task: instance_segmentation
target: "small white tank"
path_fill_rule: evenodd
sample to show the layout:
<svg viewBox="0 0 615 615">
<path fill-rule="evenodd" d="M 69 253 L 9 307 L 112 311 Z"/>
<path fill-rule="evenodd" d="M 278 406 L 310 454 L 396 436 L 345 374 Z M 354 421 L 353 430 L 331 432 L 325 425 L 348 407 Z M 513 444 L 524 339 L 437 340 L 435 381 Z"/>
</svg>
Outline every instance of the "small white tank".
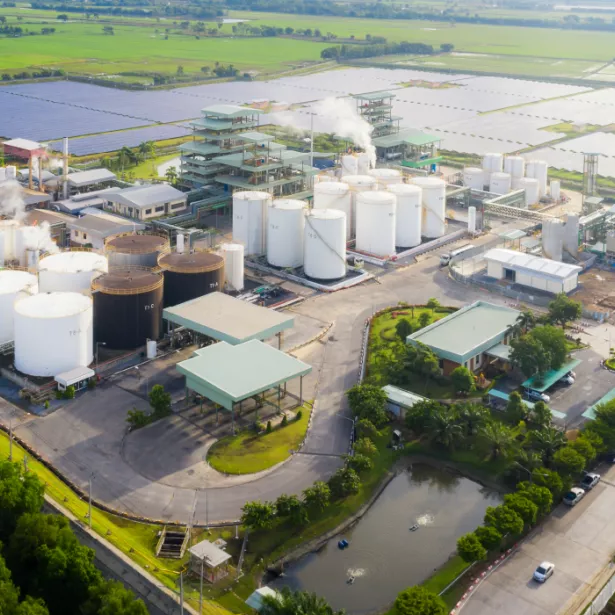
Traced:
<svg viewBox="0 0 615 615">
<path fill-rule="evenodd" d="M 147 340 L 146 345 L 146 355 L 147 359 L 152 359 L 156 358 L 157 352 L 157 341 L 155 340 Z"/>
<path fill-rule="evenodd" d="M 395 254 L 396 222 L 396 196 L 392 193 L 380 191 L 361 192 L 357 197 L 356 250 L 382 257 L 388 257 Z"/>
<path fill-rule="evenodd" d="M 30 295 L 36 294 L 38 287 L 36 276 L 25 271 L 8 269 L 0 270 L 0 345 L 13 341 L 14 337 L 14 306 L 15 302 Z"/>
<path fill-rule="evenodd" d="M 564 250 L 574 258 L 578 259 L 579 239 L 579 222 L 580 216 L 576 214 L 568 214 L 567 217 L 564 232 Z"/>
<path fill-rule="evenodd" d="M 358 158 L 352 154 L 348 154 L 341 157 L 341 171 L 342 177 L 346 175 L 358 175 Z"/>
<path fill-rule="evenodd" d="M 540 160 L 529 160 L 526 165 L 526 177 L 537 179 L 539 186 L 539 198 L 541 198 L 547 194 L 548 175 L 548 165 L 546 161 Z"/>
<path fill-rule="evenodd" d="M 527 178 L 519 178 L 519 189 L 525 189 L 525 196 L 526 208 L 539 202 L 539 184 L 537 179 L 531 178 L 525 177 Z"/>
<path fill-rule="evenodd" d="M 561 185 L 559 180 L 552 180 L 550 183 L 550 194 L 552 199 L 556 202 L 560 200 L 561 196 Z"/>
<path fill-rule="evenodd" d="M 561 220 L 557 219 L 543 221 L 542 227 L 542 243 L 543 253 L 546 258 L 557 261 L 562 261 L 563 256 L 564 234 L 564 226 Z"/>
<path fill-rule="evenodd" d="M 20 226 L 19 222 L 12 220 L 0 220 L 0 267 L 16 259 L 16 244 L 17 232 Z"/>
<path fill-rule="evenodd" d="M 413 183 L 421 187 L 422 191 L 422 235 L 429 239 L 439 238 L 446 233 L 446 185 L 444 181 L 438 178 L 432 177 L 417 177 L 413 179 Z"/>
<path fill-rule="evenodd" d="M 304 272 L 306 276 L 318 280 L 335 280 L 345 277 L 346 273 L 346 215 L 343 211 L 317 209 L 309 212 L 305 220 L 304 243 Z"/>
<path fill-rule="evenodd" d="M 504 171 L 510 174 L 512 178 L 520 178 L 524 176 L 525 172 L 525 159 L 521 156 L 509 156 L 504 159 Z"/>
<path fill-rule="evenodd" d="M 306 203 L 300 200 L 290 199 L 275 199 L 269 208 L 268 217 L 267 246 L 267 260 L 270 265 L 283 268 L 296 268 L 303 265 L 303 240 Z"/>
<path fill-rule="evenodd" d="M 421 242 L 422 202 L 422 191 L 420 187 L 412 184 L 404 184 L 402 183 L 389 186 L 388 191 L 397 197 L 395 245 L 400 247 L 409 248 L 418 246 Z"/>
<path fill-rule="evenodd" d="M 350 228 L 350 235 L 352 238 L 355 234 L 356 220 L 356 195 L 362 192 L 375 190 L 377 186 L 377 180 L 369 175 L 345 175 L 340 180 L 349 186 L 351 194 L 351 215 L 348 223 Z"/>
<path fill-rule="evenodd" d="M 225 284 L 228 290 L 241 291 L 244 287 L 244 246 L 240 244 L 225 243 L 220 246 L 221 252 L 225 262 Z"/>
<path fill-rule="evenodd" d="M 490 178 L 489 191 L 496 194 L 501 195 L 508 194 L 511 190 L 511 178 L 510 174 L 501 172 L 492 172 Z"/>
<path fill-rule="evenodd" d="M 371 166 L 370 159 L 370 155 L 366 152 L 362 152 L 357 155 L 357 174 L 368 174 Z"/>
<path fill-rule="evenodd" d="M 314 189 L 313 209 L 334 209 L 346 212 L 347 220 L 351 220 L 352 208 L 352 196 L 349 185 L 344 182 L 339 182 L 335 183 L 329 183 L 317 184 Z M 347 225 L 347 239 L 350 239 L 350 226 Z"/>
<path fill-rule="evenodd" d="M 482 167 L 487 173 L 500 172 L 503 170 L 503 154 L 499 153 L 487 153 L 483 158 L 483 162 Z"/>
<path fill-rule="evenodd" d="M 273 198 L 269 193 L 260 191 L 246 191 L 244 192 L 234 192 L 233 197 L 233 220 L 232 229 L 233 241 L 244 244 L 246 255 L 257 255 L 264 254 L 266 249 L 267 218 L 268 208 Z"/>
<path fill-rule="evenodd" d="M 401 172 L 395 169 L 387 168 L 377 168 L 375 169 L 371 169 L 368 174 L 376 179 L 378 183 L 377 185 L 377 189 L 382 190 L 386 190 L 388 186 L 401 183 L 403 178 Z"/>
<path fill-rule="evenodd" d="M 108 271 L 108 262 L 106 257 L 96 252 L 74 251 L 70 251 L 47 256 L 39 261 L 39 293 L 65 292 L 90 294 L 92 282 L 99 276 Z"/>
<path fill-rule="evenodd" d="M 476 167 L 466 167 L 463 172 L 463 185 L 472 189 L 481 191 L 484 190 L 484 173 L 483 169 Z"/>
<path fill-rule="evenodd" d="M 477 212 L 475 206 L 469 206 L 468 211 L 468 231 L 471 235 L 476 233 L 476 224 Z"/>
</svg>

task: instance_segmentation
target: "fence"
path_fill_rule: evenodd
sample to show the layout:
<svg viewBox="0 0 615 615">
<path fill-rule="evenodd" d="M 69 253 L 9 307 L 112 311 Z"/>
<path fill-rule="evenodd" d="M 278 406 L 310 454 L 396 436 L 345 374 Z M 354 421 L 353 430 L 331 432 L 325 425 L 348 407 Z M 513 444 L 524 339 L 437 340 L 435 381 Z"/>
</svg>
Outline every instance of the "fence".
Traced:
<svg viewBox="0 0 615 615">
<path fill-rule="evenodd" d="M 600 592 L 594 599 L 584 612 L 583 615 L 597 615 L 603 611 L 611 598 L 615 593 L 615 574 L 612 575 L 607 583 Z"/>
</svg>

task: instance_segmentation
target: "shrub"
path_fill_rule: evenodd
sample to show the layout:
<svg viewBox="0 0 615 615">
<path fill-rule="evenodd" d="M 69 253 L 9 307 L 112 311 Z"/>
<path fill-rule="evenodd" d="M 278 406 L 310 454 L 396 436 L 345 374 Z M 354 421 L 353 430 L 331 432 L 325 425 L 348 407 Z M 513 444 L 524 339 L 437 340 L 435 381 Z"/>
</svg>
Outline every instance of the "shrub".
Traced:
<svg viewBox="0 0 615 615">
<path fill-rule="evenodd" d="M 272 432 L 272 425 L 270 420 L 268 421 L 267 422 L 266 429 L 266 433 L 268 434 Z"/>
<path fill-rule="evenodd" d="M 491 526 L 479 526 L 474 533 L 484 548 L 488 551 L 496 549 L 501 545 L 502 535 L 497 529 Z"/>
<path fill-rule="evenodd" d="M 342 498 L 358 492 L 361 484 L 359 477 L 353 469 L 349 467 L 340 468 L 330 479 L 328 483 L 333 496 L 337 498 Z"/>
<path fill-rule="evenodd" d="M 302 417 L 302 409 L 298 410 L 295 416 L 295 420 L 299 421 Z"/>
<path fill-rule="evenodd" d="M 469 563 L 479 561 L 485 558 L 487 554 L 486 550 L 475 533 L 469 533 L 460 537 L 457 542 L 457 551 L 463 560 Z"/>
<path fill-rule="evenodd" d="M 286 427 L 288 423 L 288 419 L 286 414 L 284 414 L 282 419 L 281 424 L 282 427 Z"/>
</svg>

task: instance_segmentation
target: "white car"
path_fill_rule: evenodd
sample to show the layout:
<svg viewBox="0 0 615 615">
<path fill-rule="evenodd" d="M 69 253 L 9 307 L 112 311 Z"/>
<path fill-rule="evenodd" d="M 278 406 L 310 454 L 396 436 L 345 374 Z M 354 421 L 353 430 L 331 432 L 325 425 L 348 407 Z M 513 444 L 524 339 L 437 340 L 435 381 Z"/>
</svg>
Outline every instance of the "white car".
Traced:
<svg viewBox="0 0 615 615">
<path fill-rule="evenodd" d="M 564 496 L 563 500 L 564 504 L 572 507 L 576 505 L 584 496 L 586 492 L 580 488 L 574 487 Z"/>
<path fill-rule="evenodd" d="M 560 380 L 563 384 L 570 385 L 574 384 L 575 380 L 570 374 L 566 374 L 568 375 L 563 376 Z"/>
<path fill-rule="evenodd" d="M 547 561 L 543 561 L 537 568 L 533 574 L 533 578 L 538 582 L 543 583 L 553 574 L 555 567 L 553 563 Z"/>
<path fill-rule="evenodd" d="M 528 396 L 531 400 L 536 401 L 543 401 L 544 403 L 548 403 L 551 401 L 550 396 L 544 393 L 530 389 L 528 392 Z"/>
<path fill-rule="evenodd" d="M 601 480 L 601 475 L 596 473 L 586 473 L 580 482 L 580 486 L 586 491 L 590 490 Z"/>
</svg>

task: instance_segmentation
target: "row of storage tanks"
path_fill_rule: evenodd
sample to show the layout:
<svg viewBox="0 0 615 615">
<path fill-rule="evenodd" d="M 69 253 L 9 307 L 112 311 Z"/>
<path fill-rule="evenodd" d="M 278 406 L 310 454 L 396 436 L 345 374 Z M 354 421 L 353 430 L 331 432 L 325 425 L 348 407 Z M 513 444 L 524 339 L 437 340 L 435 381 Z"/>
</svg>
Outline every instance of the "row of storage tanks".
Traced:
<svg viewBox="0 0 615 615">
<path fill-rule="evenodd" d="M 422 238 L 433 239 L 445 234 L 446 183 L 435 177 L 416 177 L 409 183 L 403 183 L 401 173 L 393 168 L 372 169 L 369 175 L 345 175 L 338 181 L 332 176 L 315 184 L 313 206 L 310 210 L 304 201 L 289 199 L 273 199 L 267 192 L 236 192 L 233 196 L 233 240 L 245 246 L 247 255 L 265 255 L 269 264 L 281 268 L 303 268 L 307 277 L 323 281 L 340 279 L 346 275 L 346 246 L 348 239 L 356 238 L 356 251 L 387 259 L 396 253 L 396 248 L 410 248 L 420 245 Z"/>
<path fill-rule="evenodd" d="M 541 160 L 526 160 L 521 156 L 505 156 L 499 153 L 489 153 L 484 156 L 482 163 L 482 168 L 474 167 L 466 167 L 463 172 L 463 179 L 464 185 L 476 190 L 485 190 L 497 194 L 507 194 L 514 190 L 524 189 L 528 206 L 538 203 L 540 199 L 550 194 L 553 199 L 557 201 L 560 199 L 560 182 L 555 180 L 548 187 L 548 162 Z"/>
<path fill-rule="evenodd" d="M 138 234 L 118 236 L 107 241 L 105 254 L 83 251 L 68 251 L 41 257 L 36 274 L 20 269 L 0 269 L 0 345 L 13 341 L 15 346 L 15 368 L 22 372 L 34 376 L 53 376 L 76 367 L 89 365 L 93 360 L 95 342 L 103 343 L 110 349 L 131 350 L 145 345 L 146 341 L 159 339 L 162 333 L 162 307 L 169 307 L 230 286 L 232 281 L 240 291 L 243 287 L 243 246 L 232 244 L 221 246 L 221 255 L 205 251 L 183 252 L 183 236 L 178 236 L 178 251 L 170 252 L 167 238 L 158 235 Z"/>
</svg>

